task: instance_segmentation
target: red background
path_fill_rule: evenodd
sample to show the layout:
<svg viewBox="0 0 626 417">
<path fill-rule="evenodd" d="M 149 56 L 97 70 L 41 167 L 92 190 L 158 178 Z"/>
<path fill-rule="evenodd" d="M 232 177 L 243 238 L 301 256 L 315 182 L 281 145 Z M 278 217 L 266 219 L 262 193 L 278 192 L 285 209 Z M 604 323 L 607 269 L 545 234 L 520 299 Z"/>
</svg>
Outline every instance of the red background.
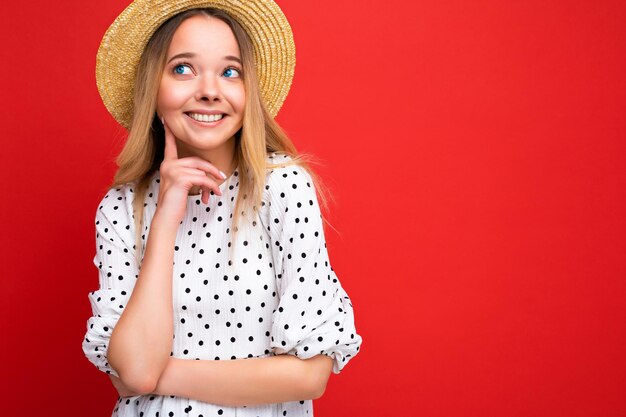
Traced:
<svg viewBox="0 0 626 417">
<path fill-rule="evenodd" d="M 338 375 L 332 375 L 325 395 L 315 402 L 315 416 L 626 416 L 625 201 L 626 3 L 619 1 L 346 1 L 278 1 L 292 24 L 298 53 L 293 88 L 277 118 L 301 150 L 316 154 L 327 163 L 320 171 L 337 198 L 329 219 L 341 233 L 326 232 L 333 266 L 354 303 L 357 328 L 364 340 L 360 354 Z M 103 33 L 128 1 L 38 1 L 4 3 L 2 12 L 0 57 L 2 153 L 2 221 L 1 340 L 3 415 L 109 416 L 117 397 L 109 379 L 86 360 L 80 348 L 90 310 L 87 293 L 96 289 L 94 214 L 115 170 L 114 159 L 124 142 L 124 133 L 105 110 L 95 87 L 95 55 Z"/>
</svg>

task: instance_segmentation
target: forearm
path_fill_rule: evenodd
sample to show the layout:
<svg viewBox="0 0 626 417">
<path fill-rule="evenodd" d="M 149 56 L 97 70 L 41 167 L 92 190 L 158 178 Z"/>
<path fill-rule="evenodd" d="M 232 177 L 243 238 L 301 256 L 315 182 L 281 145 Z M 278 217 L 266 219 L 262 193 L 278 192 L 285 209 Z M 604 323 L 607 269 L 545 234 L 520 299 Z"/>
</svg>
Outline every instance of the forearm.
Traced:
<svg viewBox="0 0 626 417">
<path fill-rule="evenodd" d="M 152 223 L 142 266 L 131 296 L 111 336 L 107 354 L 110 365 L 116 370 L 126 385 L 137 391 L 153 389 L 170 356 L 173 336 L 172 287 L 173 256 L 177 226 L 160 219 L 155 216 Z"/>
<path fill-rule="evenodd" d="M 317 394 L 310 366 L 307 362 L 294 356 L 285 354 L 270 357 L 229 360 L 187 360 L 171 357 L 156 387 L 155 395 L 173 395 L 225 406 L 253 405 L 313 399 Z"/>
</svg>

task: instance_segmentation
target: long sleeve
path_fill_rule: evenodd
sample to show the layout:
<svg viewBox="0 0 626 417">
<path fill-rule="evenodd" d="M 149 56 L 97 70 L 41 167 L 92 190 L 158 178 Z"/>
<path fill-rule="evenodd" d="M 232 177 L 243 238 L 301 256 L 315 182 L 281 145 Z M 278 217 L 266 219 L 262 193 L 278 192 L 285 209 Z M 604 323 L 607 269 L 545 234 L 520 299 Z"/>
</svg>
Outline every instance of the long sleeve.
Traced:
<svg viewBox="0 0 626 417">
<path fill-rule="evenodd" d="M 112 375 L 119 376 L 115 370 L 109 365 L 107 358 L 107 350 L 111 334 L 126 304 L 130 297 L 139 273 L 137 263 L 134 258 L 133 239 L 134 228 L 132 216 L 129 212 L 131 201 L 127 201 L 125 187 L 119 189 L 111 188 L 102 200 L 96 212 L 95 220 L 96 238 L 96 252 L 92 262 L 98 268 L 99 278 L 99 288 L 88 294 L 93 314 L 87 321 L 87 330 L 82 345 L 83 351 L 88 360 L 94 364 L 99 370 Z"/>
<path fill-rule="evenodd" d="M 293 165 L 275 169 L 268 173 L 260 217 L 270 236 L 275 267 L 277 287 L 280 299 L 278 309 L 274 312 L 271 330 L 271 350 L 277 354 L 287 353 L 305 360 L 319 354 L 325 354 L 333 359 L 333 373 L 338 374 L 343 368 L 359 351 L 363 338 L 356 332 L 352 303 L 330 264 L 324 234 L 322 218 L 313 182 L 307 171 L 299 166 Z"/>
</svg>

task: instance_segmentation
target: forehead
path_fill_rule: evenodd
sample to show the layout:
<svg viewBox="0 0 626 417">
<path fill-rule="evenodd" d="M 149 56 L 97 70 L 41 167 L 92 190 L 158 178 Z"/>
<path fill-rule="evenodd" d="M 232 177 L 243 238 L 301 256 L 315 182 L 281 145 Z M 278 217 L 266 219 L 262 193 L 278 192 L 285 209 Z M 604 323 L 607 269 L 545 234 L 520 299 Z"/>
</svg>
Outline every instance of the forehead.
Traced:
<svg viewBox="0 0 626 417">
<path fill-rule="evenodd" d="M 239 56 L 239 48 L 235 37 L 228 24 L 218 18 L 201 15 L 202 16 L 194 16 L 183 21 L 176 30 L 174 34 L 168 50 L 168 57 L 183 52 L 192 52 L 201 55 L 207 55 L 211 56 L 216 54 L 231 55 Z"/>
</svg>

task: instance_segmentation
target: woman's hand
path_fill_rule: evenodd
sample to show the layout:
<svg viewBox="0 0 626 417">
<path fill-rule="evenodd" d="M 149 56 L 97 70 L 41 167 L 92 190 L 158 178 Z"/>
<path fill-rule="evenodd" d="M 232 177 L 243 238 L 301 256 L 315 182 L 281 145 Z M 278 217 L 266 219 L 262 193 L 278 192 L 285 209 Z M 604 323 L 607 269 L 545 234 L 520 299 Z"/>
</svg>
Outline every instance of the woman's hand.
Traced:
<svg viewBox="0 0 626 417">
<path fill-rule="evenodd" d="M 184 218 L 188 195 L 191 188 L 196 185 L 202 189 L 202 200 L 204 204 L 208 204 L 210 190 L 213 190 L 216 195 L 223 195 L 216 181 L 207 177 L 207 173 L 216 178 L 224 177 L 215 166 L 200 157 L 192 156 L 179 159 L 174 136 L 162 118 L 165 132 L 165 140 L 164 159 L 160 166 L 160 185 L 157 206 L 157 211 L 168 213 L 166 217 L 180 222 Z"/>
<path fill-rule="evenodd" d="M 111 381 L 118 392 L 119 396 L 123 398 L 128 397 L 140 395 L 140 394 L 133 391 L 124 385 L 120 378 L 117 377 L 113 375 L 109 375 Z"/>
</svg>

